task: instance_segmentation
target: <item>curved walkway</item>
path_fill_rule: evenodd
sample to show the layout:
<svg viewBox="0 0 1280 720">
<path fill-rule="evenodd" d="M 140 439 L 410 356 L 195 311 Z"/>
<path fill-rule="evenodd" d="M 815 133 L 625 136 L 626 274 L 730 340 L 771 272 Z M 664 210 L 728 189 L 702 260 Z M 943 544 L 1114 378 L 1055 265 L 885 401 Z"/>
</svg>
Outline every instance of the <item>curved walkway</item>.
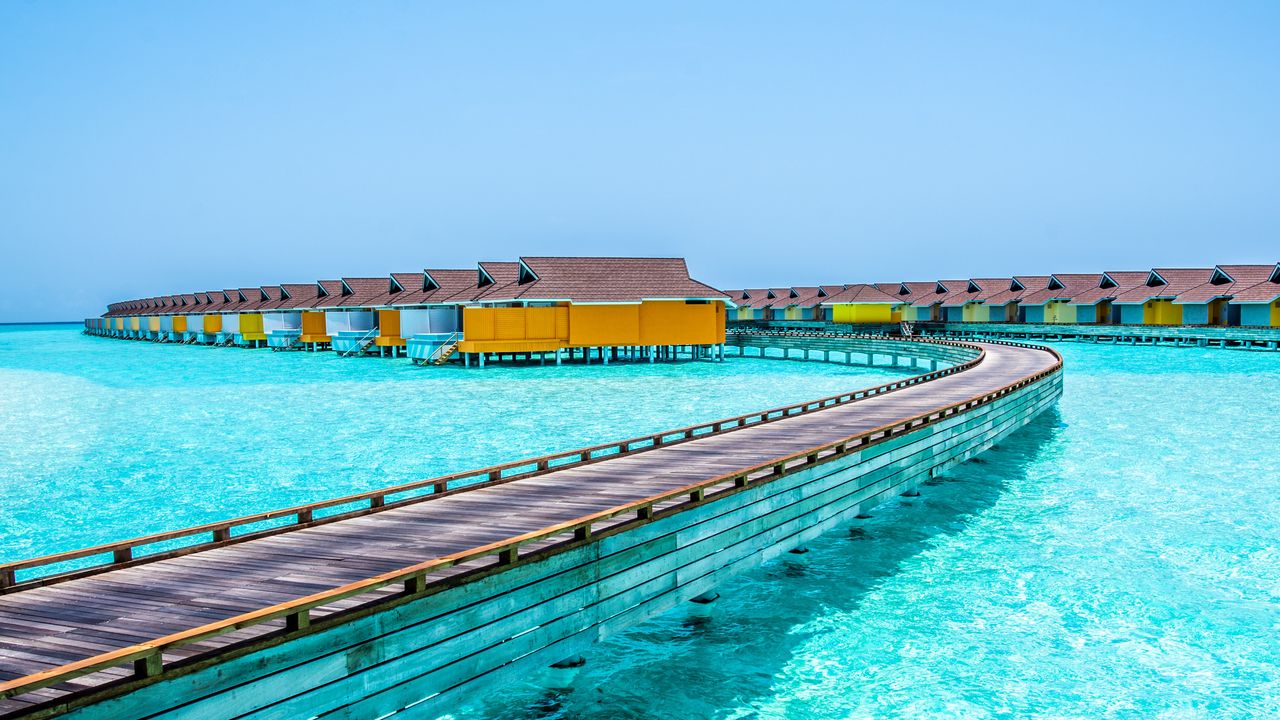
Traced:
<svg viewBox="0 0 1280 720">
<path fill-rule="evenodd" d="M 1061 360 L 1048 350 L 991 343 L 971 343 L 986 351 L 982 360 L 969 370 L 848 404 L 474 490 L 326 524 L 24 590 L 0 596 L 0 694 L 23 693 L 0 701 L 0 714 L 13 713 L 135 673 L 130 657 L 118 657 L 122 664 L 30 692 L 21 687 L 30 677 L 98 656 L 422 563 L 424 559 L 447 556 L 501 543 L 522 534 L 561 525 L 621 505 L 729 475 L 967 401 L 1056 368 Z M 278 615 L 274 622 L 246 627 L 163 652 L 164 663 L 209 654 L 226 645 L 280 629 L 285 622 Z M 402 591 L 398 584 L 313 609 L 312 618 Z"/>
</svg>

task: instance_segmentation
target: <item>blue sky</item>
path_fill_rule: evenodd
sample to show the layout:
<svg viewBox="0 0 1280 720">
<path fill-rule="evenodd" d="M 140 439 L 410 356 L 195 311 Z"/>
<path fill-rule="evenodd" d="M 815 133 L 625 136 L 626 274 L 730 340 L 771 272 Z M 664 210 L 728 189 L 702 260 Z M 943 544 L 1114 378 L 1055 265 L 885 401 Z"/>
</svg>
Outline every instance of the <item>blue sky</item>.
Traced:
<svg viewBox="0 0 1280 720">
<path fill-rule="evenodd" d="M 696 277 L 724 287 L 921 279 L 1280 260 L 1280 45 L 1280 3 L 944 2 L 823 3 L 683 2 L 41 3 L 12 0 L 0 6 L 0 321 L 79 319 L 116 298 L 460 265 L 527 254 L 685 255 Z"/>
</svg>

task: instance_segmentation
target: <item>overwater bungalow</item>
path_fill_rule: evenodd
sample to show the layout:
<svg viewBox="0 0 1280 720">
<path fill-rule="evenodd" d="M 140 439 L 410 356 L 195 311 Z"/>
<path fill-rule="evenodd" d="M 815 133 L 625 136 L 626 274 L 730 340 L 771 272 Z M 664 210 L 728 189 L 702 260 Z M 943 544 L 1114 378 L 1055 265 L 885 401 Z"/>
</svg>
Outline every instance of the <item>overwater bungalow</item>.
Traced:
<svg viewBox="0 0 1280 720">
<path fill-rule="evenodd" d="M 399 331 L 409 357 L 416 361 L 429 361 L 445 346 L 456 341 L 462 327 L 462 306 L 470 301 L 477 287 L 477 271 L 460 269 L 426 269 L 420 274 L 404 278 L 400 282 L 404 290 L 391 301 L 399 313 Z"/>
<path fill-rule="evenodd" d="M 1238 326 L 1244 323 L 1242 317 L 1245 303 L 1232 303 L 1237 293 L 1256 286 L 1269 284 L 1276 270 L 1276 266 L 1258 265 L 1219 265 L 1214 268 L 1208 282 L 1181 293 L 1174 299 L 1173 304 L 1182 308 L 1182 324 L 1193 325 Z"/>
<path fill-rule="evenodd" d="M 942 313 L 940 305 L 941 299 L 949 290 L 942 286 L 936 281 L 906 281 L 898 284 L 898 290 L 895 296 L 911 301 L 903 305 L 902 314 L 902 320 L 912 322 L 941 321 Z"/>
<path fill-rule="evenodd" d="M 656 359 L 658 349 L 688 345 L 701 351 L 724 343 L 727 295 L 689 277 L 684 260 L 676 258 L 568 258 L 522 257 L 518 263 L 482 263 L 478 273 L 480 283 L 471 305 L 463 310 L 463 336 L 457 347 L 468 363 L 473 354 L 482 363 L 486 353 L 553 354 L 558 362 L 565 350 L 590 362 L 593 356 L 604 362 L 621 353 Z"/>
<path fill-rule="evenodd" d="M 845 286 L 837 292 L 829 293 L 823 302 L 823 307 L 829 311 L 831 321 L 837 323 L 862 324 L 893 323 L 901 321 L 902 315 L 901 309 L 905 303 L 896 296 L 887 293 L 872 284 L 852 284 Z"/>
<path fill-rule="evenodd" d="M 229 308 L 223 319 L 224 332 L 232 334 L 232 343 L 244 347 L 256 347 L 266 346 L 268 338 L 265 331 L 262 307 L 272 300 L 262 287 L 237 288 L 238 297 L 242 298 L 241 303 Z"/>
<path fill-rule="evenodd" d="M 375 326 L 378 330 L 372 342 L 373 347 L 377 347 L 380 356 L 385 356 L 389 352 L 394 358 L 406 344 L 400 333 L 400 322 L 401 310 L 393 306 L 396 300 L 420 293 L 425 281 L 422 273 L 393 273 L 388 277 L 383 279 L 382 291 L 371 299 L 368 304 L 376 314 Z"/>
<path fill-rule="evenodd" d="M 1261 326 L 1280 327 L 1280 262 L 1265 273 L 1265 278 L 1249 285 L 1247 277 L 1262 277 L 1261 272 L 1255 275 L 1255 271 L 1242 272 L 1239 266 L 1223 266 L 1236 281 L 1229 304 L 1229 318 L 1242 326 Z"/>
<path fill-rule="evenodd" d="M 302 332 L 302 312 L 300 305 L 314 299 L 314 289 L 308 294 L 307 289 L 312 284 L 288 284 L 288 289 L 283 285 L 265 285 L 260 288 L 265 298 L 260 302 L 258 309 L 262 316 L 263 328 L 268 348 L 281 349 L 295 346 Z"/>
<path fill-rule="evenodd" d="M 1042 288 L 1029 291 L 1020 298 L 1019 305 L 1025 323 L 1065 324 L 1106 322 L 1107 316 L 1099 320 L 1097 312 L 1098 303 L 1083 302 L 1078 299 L 1081 294 L 1097 288 L 1102 278 L 1101 274 L 1051 274 Z"/>
<path fill-rule="evenodd" d="M 1094 318 L 1093 322 L 1097 324 L 1118 324 L 1123 322 L 1123 306 L 1114 305 L 1114 300 L 1120 295 L 1144 287 L 1149 273 L 1138 271 L 1109 271 L 1096 276 L 1097 280 L 1093 286 L 1074 291 L 1072 303 L 1078 323 L 1087 323 L 1090 317 Z"/>
<path fill-rule="evenodd" d="M 323 311 L 315 309 L 318 304 L 328 303 L 339 292 L 338 281 L 322 281 L 314 283 L 287 283 L 276 286 L 262 286 L 269 299 L 260 304 L 268 347 L 279 350 L 288 348 L 317 350 L 331 341 L 325 328 L 325 315 Z"/>
<path fill-rule="evenodd" d="M 947 322 L 983 323 L 992 322 L 1005 322 L 1016 317 L 1018 299 L 1025 288 L 1014 278 L 971 278 L 958 288 L 959 281 L 943 281 L 943 285 L 952 290 L 941 297 L 940 307 L 943 319 Z"/>
<path fill-rule="evenodd" d="M 771 305 L 774 320 L 801 321 L 819 321 L 824 319 L 821 315 L 821 305 L 829 296 L 828 287 L 820 286 L 799 286 L 772 290 L 775 298 Z M 843 286 L 828 286 L 835 291 L 843 290 Z"/>
<path fill-rule="evenodd" d="M 758 288 L 754 289 L 744 289 L 738 296 L 732 296 L 735 305 L 734 316 L 736 320 L 745 321 L 763 321 L 772 319 L 772 306 L 779 298 L 773 290 L 766 288 Z"/>
<path fill-rule="evenodd" d="M 329 296 L 326 301 L 318 304 L 316 309 L 322 309 L 325 314 L 326 333 L 331 339 L 332 350 L 344 354 L 361 353 L 372 346 L 378 335 L 379 316 L 373 303 L 388 290 L 388 278 L 376 278 L 341 278 L 338 296 Z"/>
<path fill-rule="evenodd" d="M 1146 282 L 1141 286 L 1120 294 L 1112 301 L 1114 305 L 1121 307 L 1121 322 L 1127 324 L 1160 325 L 1184 325 L 1182 305 L 1173 304 L 1179 295 L 1199 286 L 1208 283 L 1214 272 L 1212 268 L 1197 269 L 1185 268 L 1157 268 L 1148 272 Z"/>
<path fill-rule="evenodd" d="M 203 301 L 201 305 L 202 320 L 198 342 L 209 344 L 217 343 L 222 327 L 223 311 L 229 303 L 225 294 L 221 289 L 200 294 L 198 298 Z"/>
</svg>

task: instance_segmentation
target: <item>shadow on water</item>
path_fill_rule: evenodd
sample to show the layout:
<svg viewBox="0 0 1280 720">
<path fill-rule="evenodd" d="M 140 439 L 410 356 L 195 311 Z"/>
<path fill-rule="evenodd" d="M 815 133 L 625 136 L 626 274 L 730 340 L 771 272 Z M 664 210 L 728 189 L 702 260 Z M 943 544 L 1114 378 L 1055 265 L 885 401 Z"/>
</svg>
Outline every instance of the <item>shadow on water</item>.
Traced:
<svg viewBox="0 0 1280 720">
<path fill-rule="evenodd" d="M 544 678 L 530 678 L 526 684 L 481 699 L 454 717 L 511 720 L 725 717 L 732 710 L 770 696 L 775 677 L 792 659 L 794 650 L 808 641 L 816 631 L 805 626 L 824 615 L 857 611 L 866 596 L 894 576 L 903 562 L 937 544 L 941 537 L 964 532 L 972 519 L 994 505 L 1008 482 L 1025 479 L 1027 469 L 1059 433 L 1061 418 L 1055 406 L 993 449 L 920 487 L 920 497 L 900 497 L 876 509 L 870 518 L 855 521 L 812 542 L 802 555 L 791 554 L 723 585 L 711 619 L 699 618 L 679 608 L 595 646 L 577 677 L 565 690 L 548 690 Z M 735 719 L 755 716 L 737 712 Z"/>
</svg>

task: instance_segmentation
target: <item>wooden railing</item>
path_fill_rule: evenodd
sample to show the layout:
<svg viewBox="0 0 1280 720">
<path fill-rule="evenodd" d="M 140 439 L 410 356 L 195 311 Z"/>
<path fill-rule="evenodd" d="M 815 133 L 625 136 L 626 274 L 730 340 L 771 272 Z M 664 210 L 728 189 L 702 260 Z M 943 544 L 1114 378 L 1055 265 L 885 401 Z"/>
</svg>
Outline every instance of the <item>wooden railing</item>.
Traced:
<svg viewBox="0 0 1280 720">
<path fill-rule="evenodd" d="M 701 503 L 828 462 L 986 404 L 1055 374 L 1063 368 L 1061 355 L 1049 348 L 1002 341 L 1001 345 L 1033 348 L 1050 353 L 1056 359 L 1051 367 L 998 388 L 932 412 L 911 416 L 864 432 L 729 473 L 476 548 L 439 557 L 342 586 L 130 646 L 0 684 L 0 699 L 14 697 L 94 672 L 132 663 L 134 678 L 156 677 L 166 669 L 163 653 L 244 628 L 284 619 L 284 627 L 277 632 L 296 633 L 312 627 L 312 610 L 398 584 L 404 586 L 400 597 L 426 594 L 429 574 L 486 559 L 500 567 L 520 562 L 523 546 L 564 537 L 564 550 L 591 539 L 596 526 L 625 517 L 624 523 L 612 523 L 610 530 L 618 530 L 689 509 Z M 959 372 L 959 366 L 938 373 Z M 373 602 L 389 600 L 384 595 Z"/>
<path fill-rule="evenodd" d="M 904 341 L 872 336 L 879 341 L 945 345 L 972 349 L 976 356 L 967 362 L 870 388 L 639 437 L 410 482 L 366 492 L 169 531 L 29 559 L 0 564 L 0 594 L 45 585 L 111 570 L 178 556 L 439 498 L 452 493 L 481 488 L 655 448 L 803 414 L 891 392 L 965 371 L 981 362 L 985 353 L 978 346 L 956 341 L 932 339 Z M 100 563 L 21 580 L 17 573 L 96 557 L 104 559 Z M 145 554 L 138 552 L 144 548 L 193 538 L 197 541 L 178 547 L 161 548 Z M 357 507 L 319 517 L 316 513 L 349 505 Z M 235 530 L 271 522 L 272 526 L 235 534 Z"/>
</svg>

